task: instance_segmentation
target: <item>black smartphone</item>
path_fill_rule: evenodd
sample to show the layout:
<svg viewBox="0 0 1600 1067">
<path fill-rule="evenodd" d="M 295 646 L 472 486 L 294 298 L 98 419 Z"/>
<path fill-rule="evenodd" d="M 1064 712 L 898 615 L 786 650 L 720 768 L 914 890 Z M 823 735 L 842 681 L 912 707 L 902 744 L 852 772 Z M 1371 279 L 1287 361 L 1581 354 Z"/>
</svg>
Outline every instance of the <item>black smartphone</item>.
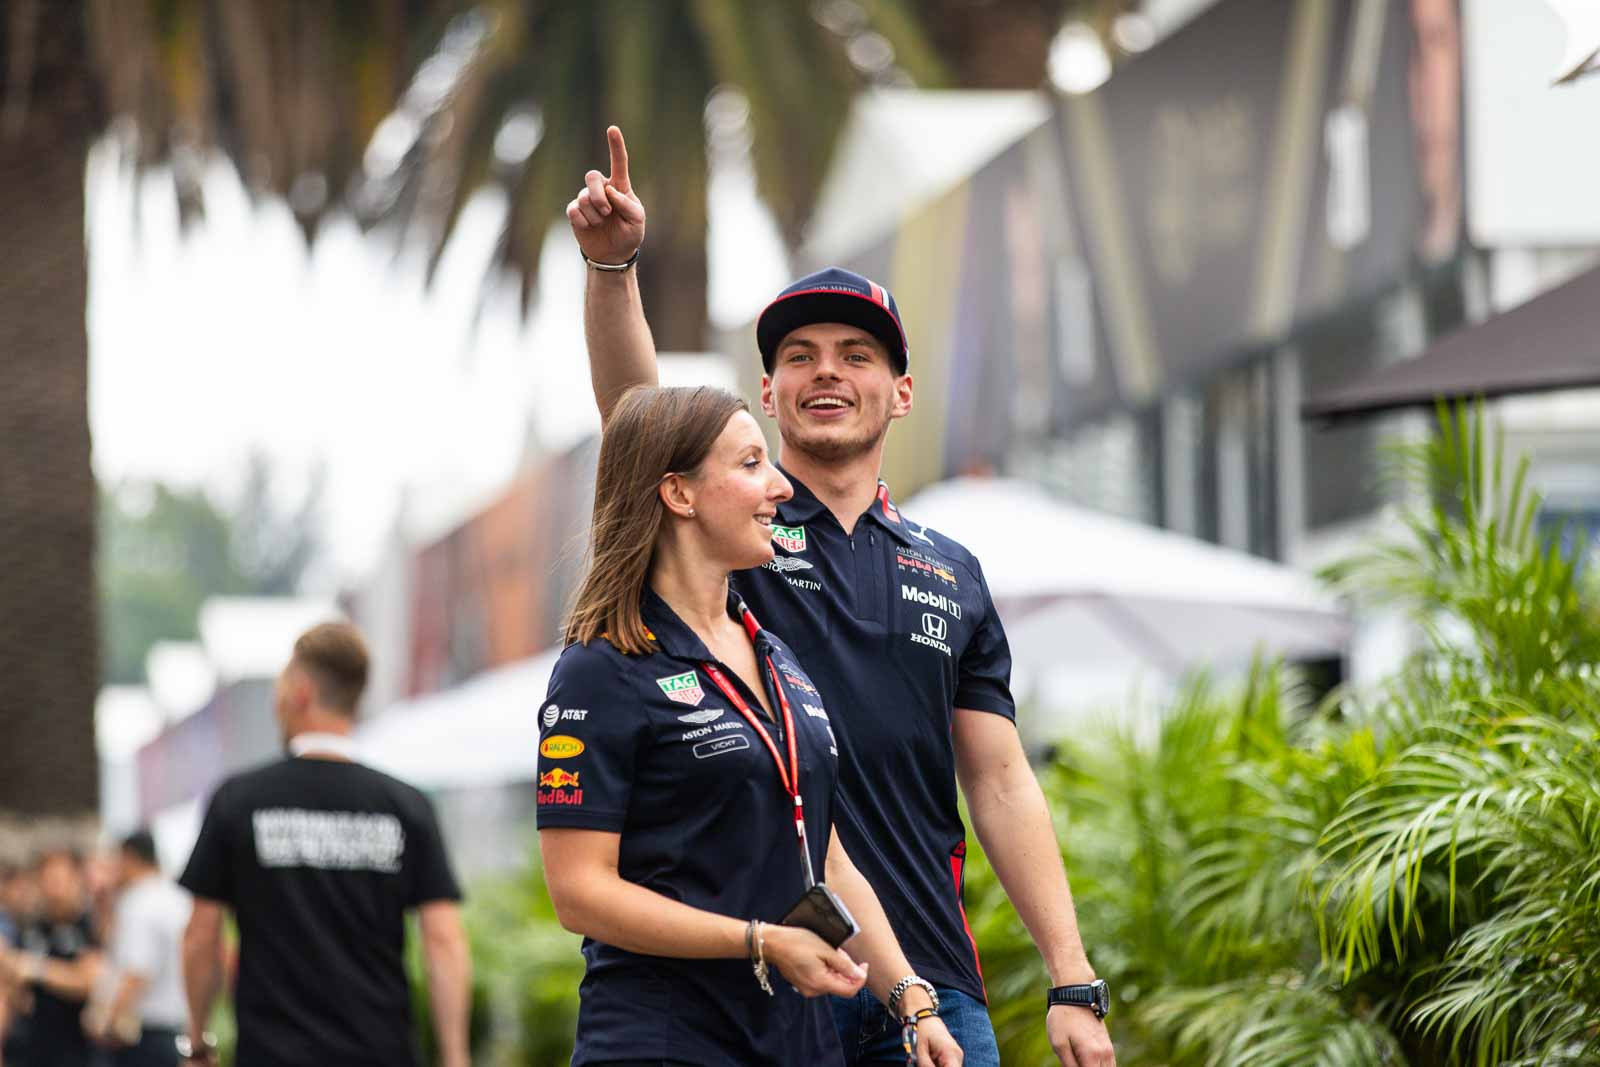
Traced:
<svg viewBox="0 0 1600 1067">
<path fill-rule="evenodd" d="M 816 934 L 832 947 L 837 948 L 859 932 L 859 927 L 842 900 L 827 887 L 819 883 L 809 889 L 783 919 L 781 924 L 804 928 Z"/>
</svg>

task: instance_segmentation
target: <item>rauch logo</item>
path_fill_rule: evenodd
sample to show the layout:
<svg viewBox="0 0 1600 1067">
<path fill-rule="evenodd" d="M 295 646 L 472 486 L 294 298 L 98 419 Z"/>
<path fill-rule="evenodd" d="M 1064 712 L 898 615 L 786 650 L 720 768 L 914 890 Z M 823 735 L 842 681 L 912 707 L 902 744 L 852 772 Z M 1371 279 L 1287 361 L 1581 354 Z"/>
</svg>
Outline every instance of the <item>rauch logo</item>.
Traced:
<svg viewBox="0 0 1600 1067">
<path fill-rule="evenodd" d="M 540 754 L 548 758 L 560 759 L 576 757 L 584 752 L 585 746 L 581 740 L 567 735 L 552 735 L 542 742 L 539 749 Z"/>
</svg>

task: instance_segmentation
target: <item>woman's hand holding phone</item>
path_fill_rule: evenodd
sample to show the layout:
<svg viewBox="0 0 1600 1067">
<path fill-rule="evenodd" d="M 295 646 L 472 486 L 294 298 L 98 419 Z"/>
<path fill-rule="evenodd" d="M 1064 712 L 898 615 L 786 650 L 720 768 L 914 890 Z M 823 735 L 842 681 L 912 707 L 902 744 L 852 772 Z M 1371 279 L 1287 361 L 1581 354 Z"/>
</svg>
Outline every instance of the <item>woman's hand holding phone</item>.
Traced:
<svg viewBox="0 0 1600 1067">
<path fill-rule="evenodd" d="M 823 995 L 852 996 L 860 990 L 866 981 L 868 970 L 866 964 L 858 964 L 842 949 L 833 948 L 811 931 L 797 927 L 769 924 L 763 926 L 765 959 L 804 996 L 809 998 Z"/>
</svg>

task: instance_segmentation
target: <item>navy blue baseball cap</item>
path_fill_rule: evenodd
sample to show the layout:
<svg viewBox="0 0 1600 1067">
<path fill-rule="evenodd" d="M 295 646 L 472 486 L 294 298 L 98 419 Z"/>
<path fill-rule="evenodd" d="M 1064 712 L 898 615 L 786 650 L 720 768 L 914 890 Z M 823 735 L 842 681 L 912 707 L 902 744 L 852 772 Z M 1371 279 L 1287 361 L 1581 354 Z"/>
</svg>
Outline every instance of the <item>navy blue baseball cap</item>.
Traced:
<svg viewBox="0 0 1600 1067">
<path fill-rule="evenodd" d="M 797 328 L 816 323 L 835 322 L 860 327 L 887 347 L 896 374 L 906 374 L 910 352 L 895 300 L 887 289 L 858 274 L 836 267 L 830 267 L 801 278 L 783 290 L 762 312 L 757 321 L 757 339 L 766 372 L 772 373 L 776 351 L 785 336 Z"/>
</svg>

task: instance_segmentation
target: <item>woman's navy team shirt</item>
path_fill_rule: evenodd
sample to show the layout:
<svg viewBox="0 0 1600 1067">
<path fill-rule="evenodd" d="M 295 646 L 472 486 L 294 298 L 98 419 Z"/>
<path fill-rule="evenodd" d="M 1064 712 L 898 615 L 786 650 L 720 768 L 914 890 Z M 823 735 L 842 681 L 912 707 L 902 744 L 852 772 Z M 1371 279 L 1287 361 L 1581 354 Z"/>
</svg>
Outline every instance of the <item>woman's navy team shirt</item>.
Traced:
<svg viewBox="0 0 1600 1067">
<path fill-rule="evenodd" d="M 644 656 L 623 655 L 604 639 L 566 648 L 553 671 L 547 702 L 540 714 L 538 828 L 570 827 L 619 833 L 619 873 L 624 879 L 696 908 L 741 919 L 781 920 L 805 889 L 792 803 L 766 746 L 700 666 L 715 660 L 695 633 L 648 587 L 641 608 L 656 650 Z M 843 1059 L 825 998 L 806 1000 L 773 970 L 773 997 L 760 990 L 747 959 L 693 960 L 644 956 L 585 938 L 586 975 L 583 979 L 574 1066 L 611 1060 L 669 1059 L 708 1065 L 779 1064 L 810 1067 Z M 763 630 L 757 639 L 758 659 L 769 653 L 792 711 L 812 864 L 821 876 L 832 829 L 838 757 L 828 719 L 814 686 L 784 643 Z M 718 665 L 758 717 L 762 705 L 732 670 Z M 764 720 L 782 752 L 782 728 Z M 730 598 L 730 614 L 737 617 L 737 598 Z"/>
<path fill-rule="evenodd" d="M 774 532 L 775 558 L 762 568 L 738 572 L 732 582 L 759 619 L 780 631 L 810 671 L 830 714 L 841 754 L 836 827 L 845 850 L 876 891 L 910 964 L 929 981 L 984 998 L 983 979 L 961 896 L 966 851 L 965 830 L 959 812 L 952 728 L 954 708 L 967 708 L 1015 719 L 1009 647 L 978 562 L 964 547 L 900 514 L 881 482 L 877 499 L 848 534 L 811 491 L 790 473 L 795 495 L 780 505 Z"/>
</svg>

